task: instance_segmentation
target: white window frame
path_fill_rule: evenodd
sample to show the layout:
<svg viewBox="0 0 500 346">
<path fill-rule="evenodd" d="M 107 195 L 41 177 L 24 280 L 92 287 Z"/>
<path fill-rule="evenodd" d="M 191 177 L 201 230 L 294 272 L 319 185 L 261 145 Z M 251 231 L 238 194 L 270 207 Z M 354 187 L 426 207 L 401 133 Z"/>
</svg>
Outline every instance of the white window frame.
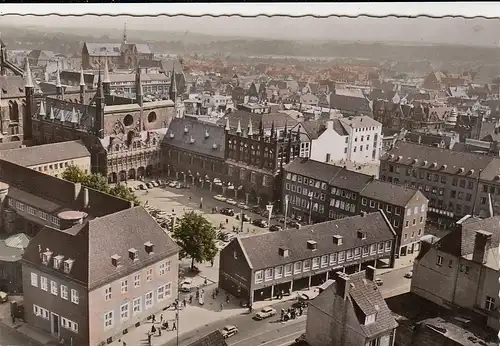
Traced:
<svg viewBox="0 0 500 346">
<path fill-rule="evenodd" d="M 338 263 L 342 263 L 345 262 L 346 256 L 346 255 L 345 251 L 340 251 L 338 254 Z"/>
<path fill-rule="evenodd" d="M 287 277 L 292 275 L 293 271 L 293 264 L 291 263 L 284 265 L 284 276 Z M 288 268 L 289 270 L 286 269 Z"/>
<path fill-rule="evenodd" d="M 166 263 L 164 262 L 160 263 L 159 262 L 158 269 L 159 276 L 161 276 L 165 275 L 166 271 Z"/>
<path fill-rule="evenodd" d="M 331 266 L 336 264 L 337 262 L 337 253 L 334 253 L 329 255 L 329 265 Z"/>
<path fill-rule="evenodd" d="M 140 287 L 141 279 L 141 275 L 140 273 L 136 273 L 134 276 L 134 288 L 136 288 Z"/>
<path fill-rule="evenodd" d="M 283 277 L 283 266 L 278 266 L 274 268 L 274 273 L 275 279 L 279 279 Z"/>
<path fill-rule="evenodd" d="M 41 276 L 40 277 L 40 289 L 44 290 L 44 291 L 48 292 L 48 281 L 47 277 Z"/>
<path fill-rule="evenodd" d="M 128 292 L 128 279 L 125 279 L 121 281 L 121 293 L 123 294 Z"/>
<path fill-rule="evenodd" d="M 130 303 L 128 302 L 123 304 L 120 307 L 120 321 L 125 321 L 129 319 L 130 317 Z"/>
<path fill-rule="evenodd" d="M 311 266 L 312 270 L 318 269 L 320 266 L 321 261 L 320 257 L 315 257 L 312 259 Z"/>
<path fill-rule="evenodd" d="M 56 295 L 57 297 L 58 293 L 58 285 L 56 281 L 51 280 L 51 293 L 52 295 Z"/>
<path fill-rule="evenodd" d="M 145 294 L 145 310 L 147 310 L 153 307 L 154 301 L 154 296 L 153 291 L 150 291 Z"/>
<path fill-rule="evenodd" d="M 495 299 L 494 297 L 486 296 L 485 303 L 485 310 L 489 311 L 493 311 L 495 308 Z"/>
<path fill-rule="evenodd" d="M 307 259 L 303 261 L 303 263 L 302 268 L 303 272 L 307 272 L 311 270 L 311 259 Z M 307 263 L 307 267 L 306 265 Z"/>
<path fill-rule="evenodd" d="M 385 251 L 388 252 L 386 251 L 391 251 L 392 245 L 392 241 L 388 240 L 390 241 L 386 241 L 385 244 Z"/>
<path fill-rule="evenodd" d="M 261 270 L 259 270 L 255 272 L 255 284 L 258 284 L 263 282 L 263 271 Z"/>
<path fill-rule="evenodd" d="M 104 314 L 104 328 L 105 330 L 110 329 L 113 327 L 114 323 L 114 312 L 112 311 L 108 311 L 108 312 Z"/>
<path fill-rule="evenodd" d="M 38 275 L 35 273 L 31 273 L 31 285 L 34 287 L 38 287 Z"/>
<path fill-rule="evenodd" d="M 69 297 L 68 290 L 68 286 L 64 285 L 61 284 L 60 287 L 60 295 L 62 299 L 67 300 L 68 300 L 68 295 Z"/>
<path fill-rule="evenodd" d="M 295 262 L 293 268 L 293 273 L 296 274 L 300 274 L 302 271 L 302 262 Z"/>
<path fill-rule="evenodd" d="M 377 244 L 371 244 L 370 247 L 370 255 L 373 255 L 377 253 Z"/>
<path fill-rule="evenodd" d="M 140 297 L 134 298 L 132 303 L 133 307 L 132 311 L 133 315 L 134 315 L 138 314 L 142 312 L 142 296 Z"/>
<path fill-rule="evenodd" d="M 444 259 L 443 256 L 439 255 L 437 255 L 436 259 L 436 263 L 438 266 L 442 266 L 443 264 Z"/>
<path fill-rule="evenodd" d="M 329 260 L 329 256 L 327 255 L 323 255 L 321 258 L 321 267 L 323 268 L 328 266 Z"/>
<path fill-rule="evenodd" d="M 146 272 L 146 280 L 147 282 L 151 282 L 153 279 L 153 268 L 148 268 Z"/>
<path fill-rule="evenodd" d="M 78 305 L 79 303 L 79 295 L 77 290 L 75 289 L 71 289 L 71 302 Z"/>
<path fill-rule="evenodd" d="M 273 268 L 267 268 L 266 270 L 265 268 L 264 275 L 264 279 L 267 283 L 267 281 L 272 281 L 273 279 L 273 275 L 274 273 Z"/>
<path fill-rule="evenodd" d="M 113 286 L 109 285 L 105 287 L 104 291 L 105 301 L 108 301 L 112 299 L 112 287 Z"/>
</svg>

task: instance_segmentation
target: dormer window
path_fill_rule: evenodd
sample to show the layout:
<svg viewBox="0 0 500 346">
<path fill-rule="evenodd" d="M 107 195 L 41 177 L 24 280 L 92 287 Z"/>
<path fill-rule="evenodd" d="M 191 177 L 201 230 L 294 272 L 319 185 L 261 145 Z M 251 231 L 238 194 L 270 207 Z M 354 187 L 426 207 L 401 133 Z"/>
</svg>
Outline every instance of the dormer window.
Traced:
<svg viewBox="0 0 500 346">
<path fill-rule="evenodd" d="M 375 323 L 376 319 L 376 313 L 368 315 L 367 315 L 365 319 L 365 325 L 369 325 L 370 324 Z"/>
<path fill-rule="evenodd" d="M 190 139 L 190 143 L 193 144 L 195 141 L 193 137 L 191 135 Z"/>
<path fill-rule="evenodd" d="M 131 248 L 127 251 L 129 252 L 129 257 L 130 259 L 136 261 L 134 260 L 138 260 L 138 250 L 135 249 L 135 248 Z"/>
<path fill-rule="evenodd" d="M 209 138 L 210 134 L 209 135 L 208 129 L 205 133 L 205 138 Z"/>
<path fill-rule="evenodd" d="M 47 249 L 47 251 L 42 254 L 42 263 L 46 265 L 49 263 L 52 257 L 53 253 L 51 252 Z"/>
<path fill-rule="evenodd" d="M 64 258 L 64 256 L 60 255 L 54 257 L 53 265 L 54 269 L 60 269 L 62 263 Z"/>
<path fill-rule="evenodd" d="M 121 256 L 120 256 L 116 254 L 114 255 L 112 255 L 111 258 L 112 264 L 114 267 L 118 267 L 120 264 L 120 262 Z"/>
<path fill-rule="evenodd" d="M 170 138 L 172 138 L 172 140 L 175 136 L 173 132 L 170 132 Z"/>
<path fill-rule="evenodd" d="M 152 242 L 147 242 L 145 243 L 144 244 L 146 253 L 151 254 L 153 253 L 154 246 Z"/>
<path fill-rule="evenodd" d="M 212 147 L 214 150 L 218 148 L 218 147 L 217 143 L 214 142 L 212 146 Z"/>
<path fill-rule="evenodd" d="M 64 273 L 69 274 L 71 271 L 74 261 L 73 259 L 68 259 L 64 261 L 63 267 Z"/>
</svg>

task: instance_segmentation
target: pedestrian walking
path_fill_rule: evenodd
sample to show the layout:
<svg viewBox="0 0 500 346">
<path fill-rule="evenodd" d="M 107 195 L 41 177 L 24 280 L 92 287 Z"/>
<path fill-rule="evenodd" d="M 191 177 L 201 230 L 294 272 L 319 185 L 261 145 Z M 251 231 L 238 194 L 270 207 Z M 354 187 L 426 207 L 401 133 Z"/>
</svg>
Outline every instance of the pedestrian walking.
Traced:
<svg viewBox="0 0 500 346">
<path fill-rule="evenodd" d="M 161 336 L 161 328 L 158 328 L 158 336 Z"/>
<path fill-rule="evenodd" d="M 153 335 L 156 331 L 156 329 L 154 325 L 151 327 L 151 332 Z"/>
<path fill-rule="evenodd" d="M 152 318 L 152 323 L 155 323 L 156 321 L 156 317 L 153 313 Z"/>
<path fill-rule="evenodd" d="M 14 313 L 11 314 L 12 322 L 14 324 L 16 320 L 16 317 Z"/>
<path fill-rule="evenodd" d="M 151 340 L 152 334 L 148 333 L 148 342 L 149 346 L 151 346 Z"/>
<path fill-rule="evenodd" d="M 185 299 L 184 297 L 183 302 L 184 307 L 186 307 L 186 297 Z"/>
<path fill-rule="evenodd" d="M 161 314 L 160 317 L 160 323 L 163 322 L 163 314 Z"/>
<path fill-rule="evenodd" d="M 174 321 L 173 323 L 172 330 L 177 330 L 176 322 Z"/>
<path fill-rule="evenodd" d="M 127 346 L 126 342 L 124 340 L 123 342 L 123 346 Z"/>
<path fill-rule="evenodd" d="M 165 328 L 168 332 L 169 328 L 169 324 L 167 320 L 165 323 Z"/>
<path fill-rule="evenodd" d="M 214 262 L 213 258 L 211 261 L 210 259 L 211 267 L 213 267 L 214 263 Z"/>
</svg>

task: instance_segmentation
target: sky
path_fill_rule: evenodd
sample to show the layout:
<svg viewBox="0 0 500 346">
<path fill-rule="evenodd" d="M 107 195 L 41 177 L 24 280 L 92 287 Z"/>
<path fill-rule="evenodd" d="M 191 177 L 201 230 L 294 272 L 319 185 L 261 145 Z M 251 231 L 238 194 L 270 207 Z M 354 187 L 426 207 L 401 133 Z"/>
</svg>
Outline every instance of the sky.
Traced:
<svg viewBox="0 0 500 346">
<path fill-rule="evenodd" d="M 319 3 L 313 4 L 295 3 L 239 4 L 235 3 L 221 4 L 115 4 L 0 4 L 1 24 L 46 26 L 66 28 L 91 26 L 95 28 L 102 28 L 103 34 L 111 28 L 122 28 L 125 21 L 129 30 L 174 31 L 200 33 L 218 36 L 231 36 L 294 40 L 332 40 L 361 41 L 446 43 L 453 44 L 500 46 L 500 3 L 464 2 L 459 5 L 450 3 Z M 255 18 L 226 17 L 218 18 L 205 17 L 191 18 L 185 16 L 169 17 L 100 17 L 96 16 L 76 17 L 45 16 L 41 17 L 25 17 L 6 15 L 7 13 L 34 14 L 58 13 L 63 14 L 106 13 L 110 14 L 123 13 L 138 15 L 163 13 L 174 14 L 184 13 L 196 15 L 203 14 L 242 14 L 246 15 L 265 14 L 310 14 L 323 15 L 334 14 L 357 15 L 362 14 L 385 15 L 390 14 L 409 15 L 426 14 L 438 16 L 445 15 L 473 15 L 497 16 L 496 19 L 432 18 L 344 18 L 334 17 L 322 19 L 312 18 L 261 17 Z"/>
</svg>

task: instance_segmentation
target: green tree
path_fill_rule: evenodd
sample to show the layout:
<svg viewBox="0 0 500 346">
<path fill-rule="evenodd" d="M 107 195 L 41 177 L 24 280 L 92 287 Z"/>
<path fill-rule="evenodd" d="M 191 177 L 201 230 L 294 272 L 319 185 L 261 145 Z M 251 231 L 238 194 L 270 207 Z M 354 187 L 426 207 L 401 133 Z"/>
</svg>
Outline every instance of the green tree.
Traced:
<svg viewBox="0 0 500 346">
<path fill-rule="evenodd" d="M 88 178 L 88 174 L 83 171 L 83 170 L 76 166 L 72 165 L 73 166 L 70 166 L 63 172 L 62 177 L 64 179 L 70 181 L 74 183 L 80 183 L 84 184 L 87 180 Z"/>
<path fill-rule="evenodd" d="M 173 233 L 173 237 L 181 248 L 181 257 L 190 257 L 192 261 L 191 264 L 191 269 L 194 268 L 195 261 L 197 262 L 210 261 L 214 259 L 218 252 L 217 243 L 217 233 L 213 225 L 205 218 L 203 216 L 192 211 L 192 212 L 187 213 L 180 219 L 175 228 Z"/>
<path fill-rule="evenodd" d="M 116 184 L 116 185 L 109 189 L 108 193 L 114 196 L 133 202 L 136 206 L 140 205 L 140 202 L 134 192 L 130 191 L 128 187 L 123 184 Z"/>
<path fill-rule="evenodd" d="M 105 177 L 99 173 L 88 175 L 82 183 L 84 185 L 90 188 L 103 192 L 109 193 L 110 187 L 107 181 L 106 177 Z"/>
</svg>

